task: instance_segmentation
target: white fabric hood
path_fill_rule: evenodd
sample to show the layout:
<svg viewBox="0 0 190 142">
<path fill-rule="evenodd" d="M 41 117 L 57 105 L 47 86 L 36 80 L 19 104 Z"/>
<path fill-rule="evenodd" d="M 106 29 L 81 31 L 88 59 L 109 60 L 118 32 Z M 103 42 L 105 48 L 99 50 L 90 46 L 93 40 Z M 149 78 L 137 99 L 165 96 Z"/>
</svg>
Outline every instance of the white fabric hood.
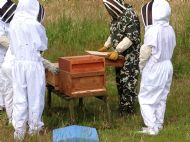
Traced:
<svg viewBox="0 0 190 142">
<path fill-rule="evenodd" d="M 158 24 L 162 25 L 163 24 L 168 24 L 169 26 L 169 22 L 171 13 L 171 9 L 167 1 L 165 0 L 154 0 L 153 5 L 153 9 L 152 13 L 153 19 L 153 24 Z"/>
<path fill-rule="evenodd" d="M 144 25 L 147 26 L 159 24 L 160 25 L 169 25 L 169 22 L 171 13 L 171 9 L 167 1 L 165 0 L 153 0 L 149 2 L 143 6 L 141 12 Z"/>
<path fill-rule="evenodd" d="M 18 19 L 26 19 L 24 18 L 28 19 L 32 19 L 40 21 L 38 22 L 42 22 L 42 21 L 44 18 L 44 8 L 39 4 L 38 0 L 19 0 L 19 1 L 16 11 L 15 18 Z"/>
<path fill-rule="evenodd" d="M 36 21 L 39 10 L 39 2 L 36 0 L 19 0 L 19 2 L 16 10 L 15 17 L 18 18 L 25 18 L 23 17 L 28 18 L 35 19 Z"/>
<path fill-rule="evenodd" d="M 171 9 L 169 3 L 165 0 L 152 0 L 152 1 L 148 3 L 144 6 L 142 8 L 142 15 L 145 26 L 145 30 L 144 43 L 145 46 L 151 46 L 152 48 L 152 53 L 151 57 L 149 61 L 152 62 L 157 62 L 165 60 L 169 60 L 172 58 L 174 47 L 175 49 L 176 43 L 175 33 L 173 29 L 170 25 L 169 22 L 171 13 Z"/>
<path fill-rule="evenodd" d="M 0 8 L 2 8 L 7 1 L 8 0 L 1 0 L 0 3 Z"/>
<path fill-rule="evenodd" d="M 11 20 L 9 31 L 11 42 L 10 42 L 12 54 L 13 53 L 17 59 L 21 59 L 30 60 L 36 59 L 36 52 L 43 51 L 47 49 L 48 40 L 47 38 L 45 29 L 41 23 L 37 21 L 39 10 L 40 12 L 40 5 L 38 1 L 39 0 L 19 0 L 18 6 L 15 12 L 15 14 L 12 21 Z M 30 54 L 32 53 L 33 55 Z"/>
</svg>

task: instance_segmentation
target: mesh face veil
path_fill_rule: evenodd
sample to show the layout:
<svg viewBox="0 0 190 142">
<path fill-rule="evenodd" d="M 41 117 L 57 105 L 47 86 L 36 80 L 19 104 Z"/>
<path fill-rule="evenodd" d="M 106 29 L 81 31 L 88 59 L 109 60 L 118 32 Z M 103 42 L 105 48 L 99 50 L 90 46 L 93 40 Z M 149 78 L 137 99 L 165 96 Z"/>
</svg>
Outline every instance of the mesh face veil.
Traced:
<svg viewBox="0 0 190 142">
<path fill-rule="evenodd" d="M 44 19 L 45 15 L 45 11 L 43 6 L 39 4 L 39 11 L 37 19 L 40 23 L 42 23 Z"/>
<path fill-rule="evenodd" d="M 149 2 L 142 7 L 141 12 L 142 18 L 144 25 L 145 26 L 152 25 L 153 24 L 152 13 L 152 8 L 154 0 L 153 0 Z"/>
<path fill-rule="evenodd" d="M 0 17 L 2 21 L 6 23 L 10 23 L 10 22 L 12 19 L 14 15 L 16 8 L 17 7 L 15 3 L 14 3 L 10 0 L 1 0 L 0 5 Z"/>
<path fill-rule="evenodd" d="M 113 19 L 117 19 L 121 14 L 123 14 L 126 9 L 125 5 L 124 7 L 125 4 L 123 0 L 103 0 L 103 2 L 108 12 Z"/>
<path fill-rule="evenodd" d="M 166 0 L 153 0 L 149 2 L 142 7 L 141 12 L 142 17 L 144 25 L 144 26 L 148 26 L 158 24 L 162 25 L 165 24 L 169 24 L 169 21 L 171 13 L 171 9 L 169 5 Z"/>
</svg>

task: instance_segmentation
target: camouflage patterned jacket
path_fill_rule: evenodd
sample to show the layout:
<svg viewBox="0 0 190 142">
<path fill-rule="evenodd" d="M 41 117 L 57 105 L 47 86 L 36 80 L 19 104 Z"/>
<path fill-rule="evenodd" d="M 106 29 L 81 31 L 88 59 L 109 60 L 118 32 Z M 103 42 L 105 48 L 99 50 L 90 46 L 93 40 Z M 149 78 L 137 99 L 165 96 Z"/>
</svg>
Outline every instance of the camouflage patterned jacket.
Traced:
<svg viewBox="0 0 190 142">
<path fill-rule="evenodd" d="M 110 32 L 113 46 L 114 50 L 118 44 L 123 40 L 123 38 L 127 37 L 134 43 L 127 49 L 121 54 L 124 56 L 131 54 L 135 54 L 135 58 L 137 58 L 139 57 L 140 47 L 140 23 L 138 17 L 134 11 L 131 5 L 125 4 L 126 10 L 120 17 L 115 20 L 115 19 L 112 20 L 110 28 Z"/>
</svg>

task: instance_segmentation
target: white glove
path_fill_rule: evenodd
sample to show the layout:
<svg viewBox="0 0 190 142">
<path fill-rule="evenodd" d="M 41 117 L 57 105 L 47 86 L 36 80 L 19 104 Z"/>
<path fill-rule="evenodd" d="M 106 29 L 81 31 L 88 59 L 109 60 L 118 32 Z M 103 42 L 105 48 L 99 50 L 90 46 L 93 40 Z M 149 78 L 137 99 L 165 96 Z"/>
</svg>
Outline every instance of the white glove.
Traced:
<svg viewBox="0 0 190 142">
<path fill-rule="evenodd" d="M 139 56 L 140 60 L 139 65 L 140 73 L 142 73 L 143 69 L 145 66 L 147 62 L 151 55 L 152 50 L 151 46 L 148 46 L 142 45 L 140 49 L 140 58 Z"/>
<path fill-rule="evenodd" d="M 54 64 L 49 61 L 50 60 L 44 59 L 42 56 L 42 62 L 45 68 L 46 69 L 54 74 L 58 74 L 59 70 L 59 67 L 58 67 Z"/>
<path fill-rule="evenodd" d="M 0 43 L 3 47 L 8 48 L 9 48 L 9 38 L 8 40 L 7 36 L 3 35 L 4 36 L 0 36 Z"/>
<path fill-rule="evenodd" d="M 112 42 L 111 37 L 110 35 L 104 45 L 104 47 L 108 49 L 109 48 L 112 46 Z"/>
<path fill-rule="evenodd" d="M 132 42 L 129 38 L 125 37 L 117 46 L 115 50 L 120 53 L 124 52 L 124 51 L 130 47 L 133 43 Z"/>
</svg>

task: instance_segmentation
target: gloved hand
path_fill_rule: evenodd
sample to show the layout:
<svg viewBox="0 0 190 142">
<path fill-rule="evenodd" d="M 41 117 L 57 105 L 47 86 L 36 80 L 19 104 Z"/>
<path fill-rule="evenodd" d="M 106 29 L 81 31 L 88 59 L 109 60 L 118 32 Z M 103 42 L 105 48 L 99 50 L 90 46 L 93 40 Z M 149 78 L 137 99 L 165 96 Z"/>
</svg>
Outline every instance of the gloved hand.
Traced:
<svg viewBox="0 0 190 142">
<path fill-rule="evenodd" d="M 119 55 L 120 54 L 116 51 L 112 51 L 114 52 L 110 52 L 108 55 L 108 59 L 115 61 L 118 59 Z"/>
<path fill-rule="evenodd" d="M 42 58 L 42 60 L 43 64 L 46 69 L 54 74 L 58 74 L 59 70 L 59 68 L 54 64 L 49 61 L 49 60 Z"/>
<path fill-rule="evenodd" d="M 3 47 L 8 48 L 9 48 L 9 41 L 7 36 L 0 36 L 0 43 Z"/>
<path fill-rule="evenodd" d="M 140 49 L 140 53 L 139 58 L 140 59 L 139 64 L 140 73 L 142 74 L 142 72 L 145 66 L 151 55 L 152 49 L 152 47 L 151 46 L 143 45 L 142 45 Z"/>
<path fill-rule="evenodd" d="M 51 63 L 49 67 L 48 69 L 47 67 L 48 70 L 54 74 L 58 74 L 59 72 L 59 68 L 53 64 Z"/>
<path fill-rule="evenodd" d="M 108 49 L 109 48 L 103 47 L 97 50 L 100 52 L 106 52 Z"/>
</svg>

